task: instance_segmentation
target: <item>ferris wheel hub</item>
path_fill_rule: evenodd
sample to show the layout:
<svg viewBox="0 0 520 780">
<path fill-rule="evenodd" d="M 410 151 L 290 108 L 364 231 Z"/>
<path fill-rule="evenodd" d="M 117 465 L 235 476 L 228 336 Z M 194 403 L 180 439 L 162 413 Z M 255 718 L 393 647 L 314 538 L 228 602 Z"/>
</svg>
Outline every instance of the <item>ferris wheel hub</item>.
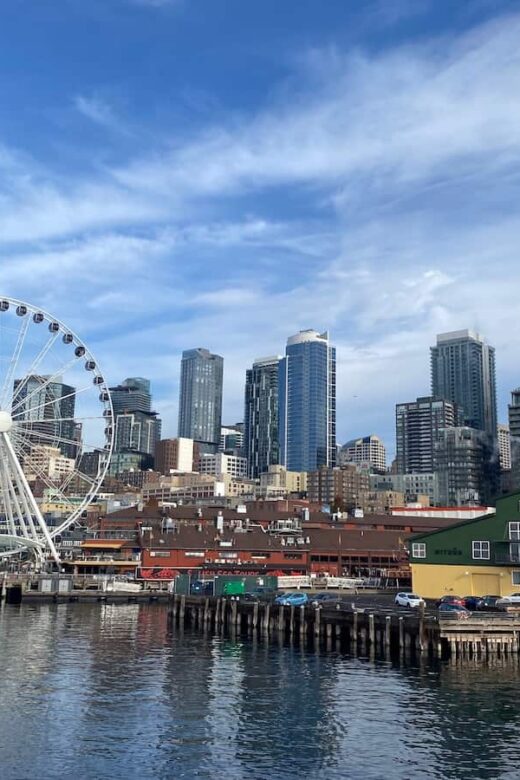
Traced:
<svg viewBox="0 0 520 780">
<path fill-rule="evenodd" d="M 12 429 L 13 423 L 12 417 L 10 413 L 6 411 L 0 410 L 0 433 L 6 433 Z"/>
</svg>

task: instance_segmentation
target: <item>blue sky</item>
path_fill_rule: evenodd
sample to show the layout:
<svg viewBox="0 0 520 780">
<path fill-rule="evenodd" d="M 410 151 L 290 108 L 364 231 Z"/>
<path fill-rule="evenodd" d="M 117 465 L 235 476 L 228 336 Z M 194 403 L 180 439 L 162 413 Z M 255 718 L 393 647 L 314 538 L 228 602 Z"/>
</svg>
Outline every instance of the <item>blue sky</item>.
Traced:
<svg viewBox="0 0 520 780">
<path fill-rule="evenodd" d="M 2 6 L 0 29 L 0 290 L 48 309 L 85 337 L 112 384 L 129 375 L 150 376 L 166 435 L 175 435 L 180 352 L 201 345 L 225 356 L 224 421 L 242 419 L 244 372 L 254 358 L 283 352 L 286 337 L 303 327 L 328 328 L 338 349 L 338 441 L 375 431 L 392 446 L 395 404 L 429 391 L 429 349 L 437 332 L 468 327 L 479 329 L 496 348 L 500 419 L 505 419 L 509 391 L 520 383 L 518 323 L 520 259 L 520 12 L 516 2 L 409 0 L 352 2 L 329 0 L 12 0 Z"/>
</svg>

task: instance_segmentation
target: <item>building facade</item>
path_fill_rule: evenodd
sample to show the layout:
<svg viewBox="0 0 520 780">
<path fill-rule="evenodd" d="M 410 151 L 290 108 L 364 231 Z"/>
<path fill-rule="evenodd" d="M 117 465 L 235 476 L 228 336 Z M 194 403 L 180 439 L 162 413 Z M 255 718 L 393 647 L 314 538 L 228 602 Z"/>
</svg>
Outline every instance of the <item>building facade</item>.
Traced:
<svg viewBox="0 0 520 780">
<path fill-rule="evenodd" d="M 339 465 L 350 462 L 359 465 L 367 465 L 371 471 L 382 472 L 386 472 L 386 449 L 380 438 L 373 434 L 362 438 L 354 439 L 344 444 L 339 453 Z"/>
<path fill-rule="evenodd" d="M 193 439 L 177 438 L 160 440 L 156 445 L 155 454 L 155 470 L 161 474 L 166 475 L 176 471 L 187 472 L 192 472 L 196 470 L 194 467 L 195 463 L 198 458 L 194 444 Z"/>
<path fill-rule="evenodd" d="M 511 392 L 511 402 L 508 407 L 508 412 L 510 435 L 511 459 L 511 485 L 514 490 L 520 489 L 520 387 Z"/>
<path fill-rule="evenodd" d="M 396 404 L 396 469 L 398 474 L 423 473 L 427 474 L 434 472 L 434 448 L 442 429 L 453 427 L 460 423 L 460 413 L 456 404 L 450 401 L 429 396 L 417 398 L 414 402 Z"/>
<path fill-rule="evenodd" d="M 353 464 L 347 464 L 341 467 L 330 467 L 322 466 L 318 470 L 308 473 L 308 480 L 307 484 L 308 496 L 310 502 L 350 511 L 360 507 L 365 496 L 370 490 L 369 475 Z"/>
<path fill-rule="evenodd" d="M 280 463 L 291 471 L 313 471 L 322 466 L 334 467 L 336 460 L 336 349 L 331 346 L 328 333 L 319 333 L 314 330 L 304 330 L 288 339 L 285 356 L 279 363 L 279 427 Z"/>
<path fill-rule="evenodd" d="M 220 443 L 222 408 L 223 380 L 223 358 L 203 348 L 197 348 L 182 352 L 180 384 L 178 435 L 181 438 L 192 438 L 197 444 L 201 452 L 217 452 Z"/>
<path fill-rule="evenodd" d="M 438 506 L 440 502 L 439 498 L 438 479 L 436 473 L 430 473 L 391 474 L 381 475 L 371 475 L 370 480 L 370 484 L 372 489 L 380 491 L 392 490 L 402 494 L 406 503 L 422 501 L 421 497 L 427 497 L 430 506 Z"/>
<path fill-rule="evenodd" d="M 501 471 L 509 471 L 511 468 L 511 447 L 510 430 L 508 425 L 499 423 L 497 427 L 499 458 L 500 467 Z"/>
<path fill-rule="evenodd" d="M 271 466 L 279 463 L 279 413 L 278 409 L 279 399 L 279 366 L 281 358 L 276 356 L 256 360 L 246 374 L 245 398 L 244 435 L 244 453 L 248 463 L 248 473 L 251 478 L 257 478 Z"/>
<path fill-rule="evenodd" d="M 520 591 L 520 492 L 497 500 L 496 513 L 457 523 L 447 528 L 414 536 L 409 541 L 410 562 L 412 570 L 412 583 L 414 591 L 427 598 L 438 598 L 448 594 L 484 596 L 488 594 L 502 596 Z"/>
<path fill-rule="evenodd" d="M 130 411 L 151 412 L 151 403 L 150 380 L 140 377 L 131 377 L 124 380 L 120 385 L 110 388 L 110 391 L 114 414 L 116 416 L 121 413 Z"/>
<path fill-rule="evenodd" d="M 490 443 L 490 438 L 485 432 L 469 427 L 444 428 L 435 446 L 434 470 L 437 475 L 439 490 L 439 502 L 445 506 L 489 504 L 497 494 L 499 487 L 499 471 L 494 449 Z"/>
<path fill-rule="evenodd" d="M 219 451 L 242 456 L 244 449 L 244 423 L 237 423 L 232 426 L 222 426 L 221 428 L 219 446 Z"/>
<path fill-rule="evenodd" d="M 126 378 L 120 385 L 109 388 L 114 412 L 114 455 L 124 453 L 141 455 L 144 463 L 153 464 L 156 447 L 161 435 L 161 421 L 156 412 L 151 411 L 151 396 L 149 380 L 139 377 Z M 109 470 L 113 476 L 117 473 L 112 464 Z M 136 458 L 130 459 L 135 462 Z"/>
<path fill-rule="evenodd" d="M 199 457 L 197 467 L 197 471 L 202 474 L 209 474 L 218 475 L 227 474 L 233 477 L 245 477 L 247 474 L 247 460 L 240 456 L 231 455 L 220 452 L 215 454 L 207 453 L 202 453 Z"/>
<path fill-rule="evenodd" d="M 484 341 L 478 333 L 468 330 L 462 330 L 437 335 L 437 345 L 431 348 L 431 387 L 433 396 L 445 399 L 457 404 L 461 408 L 464 419 L 463 425 L 484 431 L 494 440 L 496 439 L 497 423 L 497 412 L 495 366 L 495 350 Z"/>
<path fill-rule="evenodd" d="M 58 381 L 50 381 L 53 377 L 40 375 L 31 375 L 14 381 L 13 402 L 17 407 L 14 413 L 17 420 L 34 422 L 31 428 L 33 440 L 39 439 L 42 445 L 58 445 L 63 456 L 75 459 L 79 451 L 79 447 L 74 442 L 80 443 L 81 427 L 74 421 L 75 407 L 75 388 Z M 59 443 L 59 439 L 65 440 Z"/>
</svg>

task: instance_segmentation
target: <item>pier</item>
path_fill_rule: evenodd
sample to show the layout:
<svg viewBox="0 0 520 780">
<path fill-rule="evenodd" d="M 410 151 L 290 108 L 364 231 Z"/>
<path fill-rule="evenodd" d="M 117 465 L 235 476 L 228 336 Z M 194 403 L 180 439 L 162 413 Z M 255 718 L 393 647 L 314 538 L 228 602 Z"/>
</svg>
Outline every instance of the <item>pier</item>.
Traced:
<svg viewBox="0 0 520 780">
<path fill-rule="evenodd" d="M 222 630 L 269 639 L 276 636 L 304 642 L 312 641 L 322 642 L 329 648 L 343 648 L 353 653 L 388 655 L 394 653 L 426 654 L 433 657 L 475 658 L 512 655 L 520 653 L 520 615 L 500 613 L 475 613 L 468 619 L 439 618 L 437 614 L 423 610 L 400 612 L 394 609 L 358 607 L 354 604 L 320 608 L 307 605 L 299 607 L 278 605 L 270 602 L 254 602 L 212 597 L 176 595 L 170 597 L 168 610 L 171 625 L 181 627 L 188 626 L 201 630 Z"/>
</svg>

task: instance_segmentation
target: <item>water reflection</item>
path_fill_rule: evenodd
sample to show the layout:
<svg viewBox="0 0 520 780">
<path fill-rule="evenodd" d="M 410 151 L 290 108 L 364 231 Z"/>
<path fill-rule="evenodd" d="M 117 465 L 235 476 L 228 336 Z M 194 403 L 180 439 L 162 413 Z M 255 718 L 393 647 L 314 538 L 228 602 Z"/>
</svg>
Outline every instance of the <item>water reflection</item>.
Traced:
<svg viewBox="0 0 520 780">
<path fill-rule="evenodd" d="M 253 780 L 303 778 L 378 778 L 517 778 L 520 759 L 520 709 L 516 693 L 519 670 L 518 659 L 484 662 L 430 664 L 423 659 L 412 665 L 346 657 L 338 652 L 315 652 L 274 642 L 245 640 L 170 630 L 162 605 L 75 605 L 9 606 L 0 610 L 2 693 L 0 701 L 0 735 L 1 777 L 6 780 L 72 778 L 76 780 L 105 778 L 249 778 Z"/>
</svg>

